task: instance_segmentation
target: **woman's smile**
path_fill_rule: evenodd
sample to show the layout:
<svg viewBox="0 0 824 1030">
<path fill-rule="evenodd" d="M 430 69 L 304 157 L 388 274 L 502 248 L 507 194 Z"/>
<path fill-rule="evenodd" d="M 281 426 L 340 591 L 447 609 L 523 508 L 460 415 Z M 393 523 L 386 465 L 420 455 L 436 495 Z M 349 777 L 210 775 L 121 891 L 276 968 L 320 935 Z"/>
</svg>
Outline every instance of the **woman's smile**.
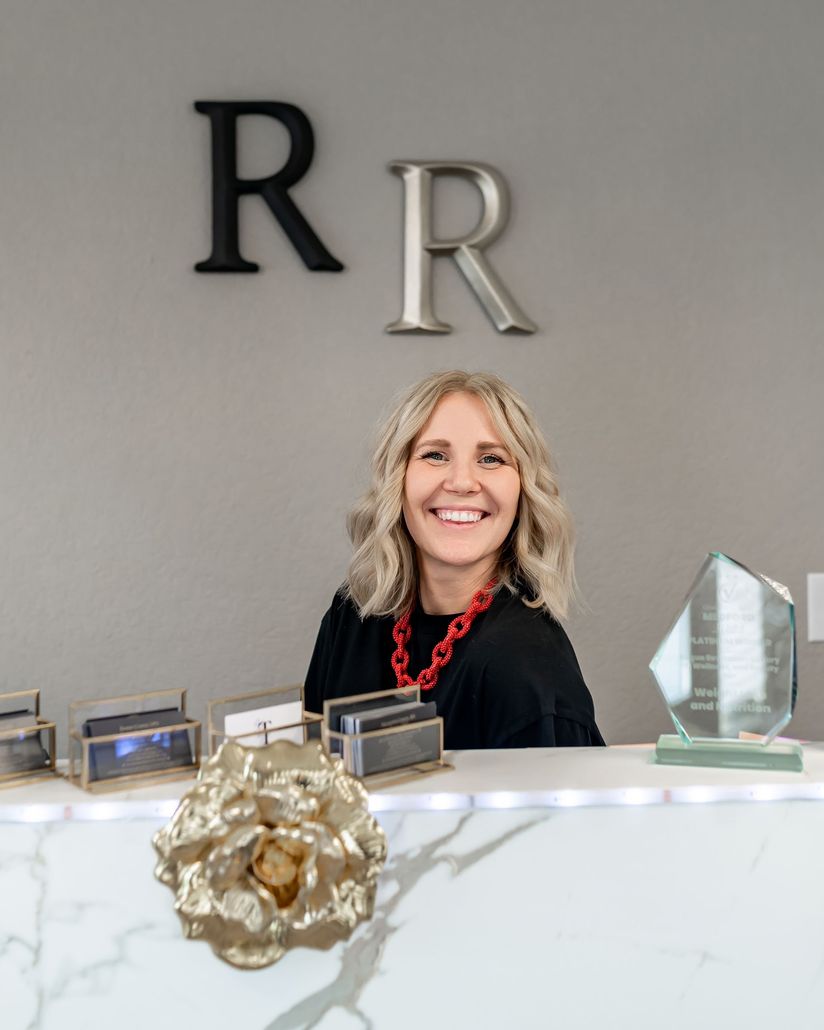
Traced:
<svg viewBox="0 0 824 1030">
<path fill-rule="evenodd" d="M 452 526 L 470 526 L 475 525 L 484 518 L 488 517 L 489 513 L 485 511 L 474 509 L 436 508 L 430 511 L 443 523 Z"/>
</svg>

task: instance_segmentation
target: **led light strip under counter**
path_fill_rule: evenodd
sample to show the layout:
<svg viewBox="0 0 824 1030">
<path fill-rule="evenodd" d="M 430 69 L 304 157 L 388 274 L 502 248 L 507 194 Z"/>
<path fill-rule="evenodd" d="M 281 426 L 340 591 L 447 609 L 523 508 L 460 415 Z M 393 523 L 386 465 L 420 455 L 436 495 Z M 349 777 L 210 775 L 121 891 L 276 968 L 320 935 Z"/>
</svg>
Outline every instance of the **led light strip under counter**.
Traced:
<svg viewBox="0 0 824 1030">
<path fill-rule="evenodd" d="M 651 763 L 652 745 L 590 749 L 544 749 L 456 752 L 448 756 L 455 770 L 372 792 L 369 806 L 374 813 L 539 809 L 721 803 L 725 802 L 824 801 L 824 744 L 807 744 L 804 749 L 804 773 L 657 766 Z M 36 823 L 70 821 L 160 820 L 168 818 L 194 781 L 189 779 L 93 797 L 60 778 L 5 789 L 0 794 L 0 823 Z"/>
</svg>

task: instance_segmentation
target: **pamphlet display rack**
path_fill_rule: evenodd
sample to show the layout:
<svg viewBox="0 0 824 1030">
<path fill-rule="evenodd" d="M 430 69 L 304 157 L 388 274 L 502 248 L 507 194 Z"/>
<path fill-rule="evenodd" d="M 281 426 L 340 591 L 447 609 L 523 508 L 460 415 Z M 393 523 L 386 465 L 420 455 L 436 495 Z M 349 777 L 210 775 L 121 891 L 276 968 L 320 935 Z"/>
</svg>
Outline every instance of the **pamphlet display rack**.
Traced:
<svg viewBox="0 0 824 1030">
<path fill-rule="evenodd" d="M 261 747 L 280 739 L 288 739 L 300 745 L 319 735 L 320 716 L 303 710 L 303 684 L 296 684 L 240 694 L 209 701 L 207 707 L 207 749 L 211 757 L 225 741 L 232 741 L 247 747 Z"/>
<path fill-rule="evenodd" d="M 350 705 L 386 698 L 388 703 L 400 696 L 416 702 L 420 701 L 420 688 L 415 684 L 407 688 L 356 695 L 325 700 L 321 730 L 323 744 L 329 752 L 341 755 L 346 771 L 362 779 L 365 785 L 374 788 L 398 785 L 426 775 L 450 770 L 454 767 L 443 758 L 443 718 L 438 716 L 420 721 L 410 722 L 364 732 L 348 732 L 330 729 L 330 717 L 335 707 L 343 704 Z M 415 757 L 423 741 L 426 745 L 426 753 L 433 757 Z M 376 766 L 380 768 L 371 773 L 365 770 Z"/>
<path fill-rule="evenodd" d="M 14 786 L 44 778 L 59 776 L 56 767 L 56 724 L 40 716 L 40 689 L 31 689 L 0 694 L 0 788 Z M 46 738 L 45 748 L 43 742 L 43 734 Z"/>
<path fill-rule="evenodd" d="M 87 791 L 95 793 L 143 786 L 162 781 L 188 778 L 196 775 L 200 767 L 201 751 L 201 722 L 186 717 L 186 690 L 163 690 L 102 699 L 74 701 L 69 706 L 69 781 Z M 122 727 L 118 732 L 98 732 L 109 724 Z"/>
</svg>

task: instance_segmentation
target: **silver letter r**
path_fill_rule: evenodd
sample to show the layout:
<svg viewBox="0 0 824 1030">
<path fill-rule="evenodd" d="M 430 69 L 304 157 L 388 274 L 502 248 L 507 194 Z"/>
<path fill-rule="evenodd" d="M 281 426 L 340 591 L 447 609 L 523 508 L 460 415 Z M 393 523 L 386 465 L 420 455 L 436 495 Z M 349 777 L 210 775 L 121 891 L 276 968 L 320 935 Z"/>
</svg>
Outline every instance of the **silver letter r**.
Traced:
<svg viewBox="0 0 824 1030">
<path fill-rule="evenodd" d="M 389 164 L 389 170 L 402 178 L 404 186 L 404 259 L 403 309 L 400 319 L 386 326 L 388 333 L 422 332 L 449 333 L 453 327 L 437 319 L 432 306 L 432 256 L 452 256 L 464 277 L 499 332 L 504 333 L 534 333 L 537 327 L 519 307 L 484 256 L 482 250 L 499 236 L 508 221 L 509 197 L 506 182 L 498 171 L 490 165 L 479 163 L 416 161 L 396 161 Z M 460 239 L 438 240 L 432 239 L 432 184 L 435 175 L 456 175 L 472 181 L 482 193 L 483 207 L 481 220 L 472 232 Z"/>
</svg>

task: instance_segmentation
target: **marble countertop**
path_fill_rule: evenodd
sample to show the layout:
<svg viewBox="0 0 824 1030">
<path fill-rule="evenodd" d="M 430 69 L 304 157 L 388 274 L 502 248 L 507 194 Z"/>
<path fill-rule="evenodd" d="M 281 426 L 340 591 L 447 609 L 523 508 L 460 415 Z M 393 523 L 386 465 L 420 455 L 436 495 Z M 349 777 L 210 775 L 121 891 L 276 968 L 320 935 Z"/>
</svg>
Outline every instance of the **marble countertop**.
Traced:
<svg viewBox="0 0 824 1030">
<path fill-rule="evenodd" d="M 677 767 L 652 764 L 653 745 L 571 749 L 537 749 L 453 752 L 445 756 L 454 768 L 397 785 L 371 790 L 371 807 L 374 812 L 548 808 L 681 803 L 709 803 L 721 801 L 824 800 L 824 743 L 811 743 L 804 746 L 804 772 L 791 772 Z M 35 822 L 164 818 L 170 815 L 194 779 L 163 782 L 140 788 L 96 794 L 86 793 L 61 776 L 0 790 L 0 822 Z"/>
<path fill-rule="evenodd" d="M 204 942 L 183 939 L 170 891 L 155 880 L 151 839 L 193 781 L 178 781 L 116 794 L 89 796 L 61 779 L 0 791 L 0 983 L 3 987 L 2 1030 L 81 1030 L 114 1024 L 118 1030 L 195 1026 L 200 1030 L 408 1030 L 452 1028 L 562 1030 L 693 1030 L 697 1026 L 820 1030 L 824 1019 L 824 898 L 820 873 L 824 807 L 808 801 L 824 797 L 824 747 L 808 745 L 803 774 L 654 766 L 650 746 L 585 750 L 470 752 L 452 754 L 456 769 L 370 795 L 389 842 L 389 857 L 379 883 L 374 917 L 329 951 L 296 948 L 271 967 L 254 972 L 235 969 L 218 960 Z"/>
</svg>

